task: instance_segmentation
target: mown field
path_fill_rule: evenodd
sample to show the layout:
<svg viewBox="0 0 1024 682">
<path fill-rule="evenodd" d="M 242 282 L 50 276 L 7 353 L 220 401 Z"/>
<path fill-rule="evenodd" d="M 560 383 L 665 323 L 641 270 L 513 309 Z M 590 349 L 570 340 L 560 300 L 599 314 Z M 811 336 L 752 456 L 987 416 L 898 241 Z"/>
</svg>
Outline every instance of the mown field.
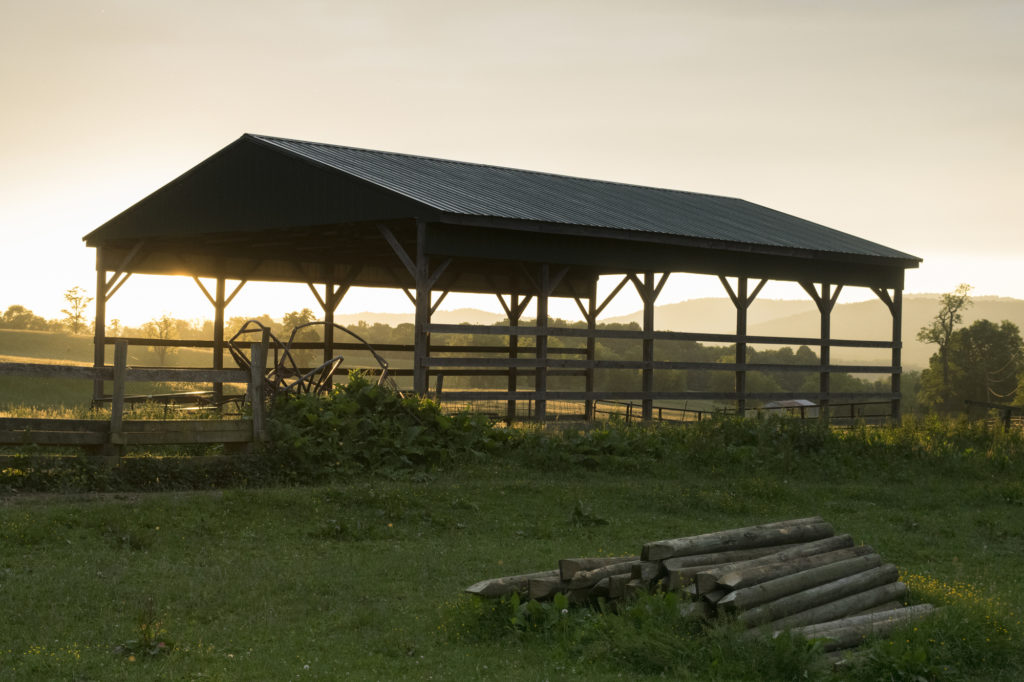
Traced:
<svg viewBox="0 0 1024 682">
<path fill-rule="evenodd" d="M 830 679 L 1016 680 L 1024 678 L 1024 647 L 1020 647 L 1024 548 L 1024 438 L 965 424 L 911 423 L 899 429 L 834 432 L 784 421 L 720 422 L 649 430 L 611 426 L 584 433 L 521 433 L 486 451 L 407 468 L 347 469 L 314 485 L 249 486 L 175 492 L 15 492 L 17 477 L 5 472 L 0 500 L 0 680 L 275 680 L 279 679 L 438 680 L 620 680 L 646 677 L 701 680 Z M 704 630 L 679 621 L 669 602 L 653 598 L 625 615 L 546 612 L 531 620 L 504 604 L 476 602 L 460 592 L 482 578 L 553 568 L 562 556 L 635 554 L 644 541 L 818 514 L 900 566 L 914 601 L 945 605 L 944 615 L 869 645 L 862 665 L 832 673 L 818 650 L 789 640 L 749 642 L 727 626 Z M 146 488 L 163 486 L 156 467 Z"/>
</svg>

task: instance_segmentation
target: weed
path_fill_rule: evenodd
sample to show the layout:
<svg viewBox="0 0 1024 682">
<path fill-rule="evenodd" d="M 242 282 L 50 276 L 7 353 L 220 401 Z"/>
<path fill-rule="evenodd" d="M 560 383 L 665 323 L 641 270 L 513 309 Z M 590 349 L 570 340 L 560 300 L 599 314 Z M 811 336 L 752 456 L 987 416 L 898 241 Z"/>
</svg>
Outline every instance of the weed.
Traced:
<svg viewBox="0 0 1024 682">
<path fill-rule="evenodd" d="M 170 654 L 174 648 L 174 644 L 169 637 L 158 615 L 153 598 L 148 598 L 138 612 L 132 627 L 137 637 L 121 643 L 113 647 L 112 651 L 133 662 Z"/>
</svg>

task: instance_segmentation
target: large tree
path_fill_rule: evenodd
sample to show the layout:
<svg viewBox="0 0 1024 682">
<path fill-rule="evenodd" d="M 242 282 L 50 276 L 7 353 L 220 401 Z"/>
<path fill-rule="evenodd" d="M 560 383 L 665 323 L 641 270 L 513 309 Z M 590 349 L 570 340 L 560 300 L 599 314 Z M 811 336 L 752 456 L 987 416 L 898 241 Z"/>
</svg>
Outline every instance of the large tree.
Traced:
<svg viewBox="0 0 1024 682">
<path fill-rule="evenodd" d="M 163 341 L 168 341 L 176 338 L 177 334 L 178 321 L 165 313 L 161 317 L 152 319 L 143 325 L 142 329 L 147 338 L 155 339 Z M 178 350 L 176 347 L 164 345 L 153 346 L 153 349 L 157 355 L 160 366 L 165 366 L 169 356 L 173 356 Z"/>
<path fill-rule="evenodd" d="M 940 299 L 940 309 L 935 318 L 927 325 L 921 328 L 917 334 L 917 340 L 924 343 L 933 343 L 939 346 L 937 354 L 941 371 L 941 377 L 943 394 L 948 392 L 950 377 L 949 348 L 954 330 L 962 321 L 962 311 L 973 303 L 968 294 L 972 287 L 965 283 L 961 283 L 952 293 L 943 294 Z"/>
<path fill-rule="evenodd" d="M 65 291 L 64 298 L 69 307 L 60 311 L 65 315 L 64 323 L 72 334 L 77 334 L 84 330 L 88 325 L 86 321 L 85 314 L 87 307 L 94 298 L 86 296 L 86 291 L 80 287 L 76 286 Z"/>
<path fill-rule="evenodd" d="M 951 334 L 944 358 L 937 353 L 932 356 L 929 368 L 923 372 L 921 380 L 921 399 L 926 405 L 943 412 L 963 411 L 965 400 L 993 403 L 1012 403 L 1016 397 L 1019 379 L 1024 371 L 1024 342 L 1016 325 L 1006 320 L 998 324 L 982 319 L 967 327 L 956 330 Z"/>
<path fill-rule="evenodd" d="M 47 330 L 50 326 L 49 322 L 43 318 L 34 314 L 32 311 L 21 305 L 11 305 L 7 309 L 0 317 L 0 327 L 12 329 L 27 330 Z"/>
</svg>

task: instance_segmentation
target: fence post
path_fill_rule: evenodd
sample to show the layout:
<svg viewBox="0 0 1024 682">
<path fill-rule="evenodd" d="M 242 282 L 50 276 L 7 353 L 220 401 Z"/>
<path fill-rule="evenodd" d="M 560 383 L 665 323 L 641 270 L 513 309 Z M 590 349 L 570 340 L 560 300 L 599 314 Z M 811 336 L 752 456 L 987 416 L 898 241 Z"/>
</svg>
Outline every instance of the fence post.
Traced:
<svg viewBox="0 0 1024 682">
<path fill-rule="evenodd" d="M 125 387 L 127 371 L 127 342 L 118 340 L 115 345 L 110 427 L 107 446 L 104 453 L 107 465 L 116 466 L 125 449 L 125 439 L 123 431 L 123 417 L 125 401 Z"/>
<path fill-rule="evenodd" d="M 250 344 L 250 370 L 249 395 L 252 412 L 253 443 L 263 442 L 265 436 L 264 427 L 264 404 L 263 400 L 265 373 L 268 343 L 265 337 L 263 342 Z"/>
</svg>

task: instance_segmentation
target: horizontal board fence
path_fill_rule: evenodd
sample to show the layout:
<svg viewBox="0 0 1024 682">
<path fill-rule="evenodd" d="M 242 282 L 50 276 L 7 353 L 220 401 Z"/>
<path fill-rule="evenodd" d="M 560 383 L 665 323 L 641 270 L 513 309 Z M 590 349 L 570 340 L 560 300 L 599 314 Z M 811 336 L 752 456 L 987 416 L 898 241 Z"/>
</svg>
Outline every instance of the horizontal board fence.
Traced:
<svg viewBox="0 0 1024 682">
<path fill-rule="evenodd" d="M 828 339 L 824 341 L 820 338 L 808 337 L 778 337 L 746 335 L 738 338 L 736 334 L 719 334 L 663 331 L 621 330 L 556 327 L 523 327 L 472 325 L 432 324 L 427 326 L 428 333 L 453 333 L 507 336 L 511 335 L 530 336 L 562 337 L 651 340 L 705 341 L 719 343 L 735 343 L 739 341 L 751 344 L 795 345 L 818 346 L 824 345 L 841 347 L 891 349 L 895 346 L 892 341 Z"/>
<path fill-rule="evenodd" d="M 115 359 L 113 367 L 88 367 L 51 364 L 0 363 L 0 375 L 15 375 L 112 381 L 111 415 L 109 420 L 29 418 L 0 418 L 0 445 L 55 445 L 84 447 L 115 464 L 128 446 L 155 445 L 227 444 L 247 446 L 264 440 L 264 376 L 267 348 L 260 344 L 251 344 L 250 351 L 253 359 L 251 372 L 236 369 L 156 368 L 135 368 L 127 366 L 127 342 L 115 344 Z M 175 394 L 132 396 L 126 395 L 125 388 L 128 381 L 183 383 L 210 382 L 245 384 L 252 414 L 249 418 L 225 419 L 125 420 L 125 405 L 135 401 L 180 399 L 183 403 L 194 403 L 209 392 L 204 391 Z"/>
<path fill-rule="evenodd" d="M 806 337 L 778 337 L 658 331 L 495 325 L 431 324 L 426 329 L 435 335 L 479 335 L 495 339 L 495 344 L 432 344 L 420 363 L 428 384 L 428 394 L 451 409 L 455 404 L 506 402 L 506 415 L 524 413 L 532 419 L 536 402 L 574 401 L 591 403 L 592 416 L 597 414 L 595 401 L 641 402 L 724 401 L 745 405 L 747 401 L 809 400 L 823 404 L 785 411 L 792 415 L 854 419 L 871 415 L 864 406 L 890 403 L 886 415 L 892 416 L 892 403 L 902 398 L 899 392 L 841 392 L 817 391 L 791 392 L 749 392 L 740 388 L 732 391 L 594 390 L 594 371 L 620 371 L 642 373 L 661 371 L 706 371 L 739 375 L 757 372 L 784 372 L 790 374 L 898 375 L 902 368 L 893 365 L 805 364 L 738 362 L 701 362 L 666 360 L 600 360 L 587 348 L 549 346 L 546 342 L 562 336 L 578 345 L 590 337 L 597 339 L 661 340 L 861 348 L 894 349 L 893 341 L 826 339 Z M 389 363 L 389 375 L 407 381 L 417 375 L 413 365 L 414 344 L 372 344 L 375 351 L 399 356 L 397 363 Z M 141 338 L 106 339 L 107 344 L 159 345 L 213 349 L 213 341 L 158 340 Z M 545 390 L 548 379 L 559 377 L 586 379 L 588 390 Z M 475 388 L 461 380 L 508 378 L 509 387 Z M 361 343 L 333 342 L 327 353 L 367 350 Z M 214 377 L 215 370 L 189 370 L 194 381 L 241 381 Z M 289 347 L 296 350 L 324 350 L 323 341 L 294 342 Z M 510 336 L 530 344 L 508 346 Z M 353 369 L 341 366 L 337 374 L 344 377 Z M 283 346 L 269 340 L 268 353 Z M 445 390 L 445 379 L 461 381 Z M 751 404 L 744 409 L 755 413 L 759 408 Z M 482 404 L 480 411 L 490 411 Z"/>
<path fill-rule="evenodd" d="M 581 400 L 613 400 L 632 401 L 649 399 L 654 400 L 731 400 L 737 397 L 737 392 L 691 391 L 653 391 L 649 392 L 637 391 L 617 391 L 613 392 L 591 391 L 547 391 L 543 393 L 531 390 L 513 391 L 465 390 L 443 391 L 443 400 Z M 893 394 L 889 393 L 847 392 L 822 393 L 818 392 L 777 392 L 765 393 L 752 392 L 743 394 L 746 398 L 757 400 L 818 400 L 835 399 L 853 401 L 867 401 L 873 398 L 890 398 Z"/>
</svg>

